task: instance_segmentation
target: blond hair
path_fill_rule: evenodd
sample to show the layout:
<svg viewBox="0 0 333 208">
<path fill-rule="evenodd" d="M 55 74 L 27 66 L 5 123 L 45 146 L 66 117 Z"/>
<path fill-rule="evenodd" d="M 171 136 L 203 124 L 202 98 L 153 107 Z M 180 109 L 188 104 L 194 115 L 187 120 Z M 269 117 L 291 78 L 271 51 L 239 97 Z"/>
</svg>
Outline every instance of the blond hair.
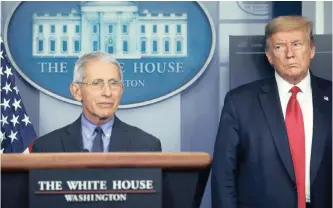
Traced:
<svg viewBox="0 0 333 208">
<path fill-rule="evenodd" d="M 268 22 L 265 28 L 265 38 L 266 50 L 267 50 L 269 46 L 269 42 L 272 35 L 278 32 L 284 31 L 301 30 L 305 30 L 309 35 L 309 39 L 311 44 L 314 44 L 314 39 L 312 29 L 313 25 L 311 21 L 310 21 L 306 18 L 302 16 L 280 16 Z"/>
</svg>

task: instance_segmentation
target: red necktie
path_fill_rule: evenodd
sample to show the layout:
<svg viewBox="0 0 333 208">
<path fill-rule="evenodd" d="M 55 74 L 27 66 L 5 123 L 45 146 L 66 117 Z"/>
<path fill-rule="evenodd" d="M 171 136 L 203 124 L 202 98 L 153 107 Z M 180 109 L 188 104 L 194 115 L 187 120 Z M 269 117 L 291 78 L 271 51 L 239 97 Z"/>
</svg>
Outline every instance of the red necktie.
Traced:
<svg viewBox="0 0 333 208">
<path fill-rule="evenodd" d="M 296 96 L 300 89 L 295 86 L 290 90 L 292 93 L 287 106 L 286 117 L 285 121 L 289 140 L 289 144 L 291 152 L 294 170 L 295 171 L 298 203 L 298 208 L 306 208 L 305 181 L 305 138 L 303 118 L 301 109 L 298 101 Z"/>
</svg>

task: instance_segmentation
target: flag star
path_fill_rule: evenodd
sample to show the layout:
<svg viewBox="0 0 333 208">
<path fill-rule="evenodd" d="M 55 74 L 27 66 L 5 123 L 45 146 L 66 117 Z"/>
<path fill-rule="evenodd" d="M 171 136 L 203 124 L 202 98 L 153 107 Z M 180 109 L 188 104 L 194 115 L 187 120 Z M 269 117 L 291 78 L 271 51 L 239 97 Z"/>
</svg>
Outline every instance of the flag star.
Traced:
<svg viewBox="0 0 333 208">
<path fill-rule="evenodd" d="M 13 113 L 13 116 L 11 120 L 9 121 L 13 123 L 14 129 L 15 127 L 15 125 L 20 123 L 18 121 L 19 115 L 16 117 Z"/>
<path fill-rule="evenodd" d="M 14 133 L 11 129 L 11 134 L 7 137 L 11 138 L 11 142 L 12 144 L 14 140 L 18 140 L 16 137 L 17 131 Z"/>
<path fill-rule="evenodd" d="M 3 59 L 4 59 L 3 56 L 3 51 L 0 51 L 0 60 Z"/>
<path fill-rule="evenodd" d="M 0 37 L 0 45 L 3 41 L 1 35 Z"/>
<path fill-rule="evenodd" d="M 0 121 L 1 121 L 2 126 L 4 126 L 4 124 L 9 124 L 7 121 L 8 116 L 5 117 L 3 114 L 2 117 Z"/>
<path fill-rule="evenodd" d="M 0 154 L 2 154 L 4 150 L 4 149 L 3 147 L 0 151 Z"/>
<path fill-rule="evenodd" d="M 9 103 L 10 99 L 6 100 L 6 98 L 4 98 L 4 102 L 0 104 L 3 106 L 4 106 L 4 110 L 6 110 L 7 107 L 10 108 Z"/>
<path fill-rule="evenodd" d="M 5 134 L 1 131 L 0 132 L 0 144 L 2 144 L 2 142 L 5 138 Z"/>
<path fill-rule="evenodd" d="M 7 76 L 8 79 L 9 75 L 13 75 L 11 69 L 12 71 L 11 67 L 6 66 L 6 70 L 4 72 Z"/>
<path fill-rule="evenodd" d="M 5 93 L 8 94 L 8 91 L 12 92 L 12 89 L 10 87 L 11 83 L 7 83 L 6 81 L 6 86 L 1 89 L 3 89 L 7 92 Z"/>
<path fill-rule="evenodd" d="M 31 124 L 30 120 L 29 122 L 29 118 L 25 113 L 24 115 L 24 119 L 21 120 L 25 123 L 25 126 L 29 125 L 27 124 L 30 123 Z"/>
<path fill-rule="evenodd" d="M 3 75 L 3 67 L 1 67 L 0 70 L 0 75 Z"/>
<path fill-rule="evenodd" d="M 17 93 L 18 95 L 19 91 L 17 87 L 16 85 L 13 89 L 16 91 L 16 95 Z"/>
<path fill-rule="evenodd" d="M 15 109 L 16 112 L 17 108 L 21 108 L 20 104 L 21 100 L 19 99 L 20 100 L 16 100 L 16 98 L 14 98 L 14 103 L 12 105 Z"/>
</svg>

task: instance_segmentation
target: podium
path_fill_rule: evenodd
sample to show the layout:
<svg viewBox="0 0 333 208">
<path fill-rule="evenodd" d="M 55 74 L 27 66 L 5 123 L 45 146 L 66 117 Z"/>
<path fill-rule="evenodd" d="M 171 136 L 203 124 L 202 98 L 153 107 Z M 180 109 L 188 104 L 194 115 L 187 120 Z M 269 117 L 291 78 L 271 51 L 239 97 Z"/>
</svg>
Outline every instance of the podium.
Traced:
<svg viewBox="0 0 333 208">
<path fill-rule="evenodd" d="M 21 154 L 1 154 L 1 208 L 36 208 L 30 207 L 33 200 L 39 200 L 37 194 L 45 193 L 46 189 L 51 187 L 60 189 L 57 185 L 61 184 L 59 177 L 74 177 L 83 178 L 84 173 L 88 178 L 93 176 L 96 184 L 97 180 L 113 180 L 113 178 L 126 177 L 130 180 L 136 177 L 142 177 L 146 179 L 140 181 L 141 188 L 147 188 L 136 195 L 130 194 L 127 198 L 134 200 L 138 203 L 149 199 L 148 194 L 141 194 L 143 193 L 154 192 L 154 200 L 160 200 L 160 207 L 167 208 L 199 208 L 210 172 L 211 158 L 208 153 L 194 152 L 164 153 L 147 152 L 135 153 L 85 153 L 43 153 Z M 121 203 L 117 202 L 104 207 L 140 207 L 138 206 L 126 205 L 126 201 Z M 49 204 L 51 208 L 54 203 L 59 203 L 64 197 L 52 201 L 52 198 L 57 196 L 50 196 Z M 95 204 L 83 203 L 78 203 L 75 207 L 95 207 Z M 116 190 L 106 190 L 106 182 L 102 182 L 97 186 L 107 191 L 114 193 Z M 118 181 L 120 187 L 121 181 L 128 189 L 130 183 L 123 179 Z M 53 192 L 48 191 L 50 195 L 55 194 L 67 194 L 63 191 Z M 147 190 L 152 187 L 152 181 L 156 184 L 157 190 Z M 59 184 L 54 184 L 53 178 L 57 178 Z M 91 193 L 96 193 L 102 190 L 96 190 Z M 47 199 L 44 195 L 39 199 Z M 33 187 L 42 188 L 38 191 Z M 147 180 L 150 176 L 154 179 Z M 62 208 L 66 208 L 67 205 L 62 206 Z M 113 181 L 113 185 L 118 184 Z M 87 188 L 86 183 L 83 187 Z"/>
</svg>

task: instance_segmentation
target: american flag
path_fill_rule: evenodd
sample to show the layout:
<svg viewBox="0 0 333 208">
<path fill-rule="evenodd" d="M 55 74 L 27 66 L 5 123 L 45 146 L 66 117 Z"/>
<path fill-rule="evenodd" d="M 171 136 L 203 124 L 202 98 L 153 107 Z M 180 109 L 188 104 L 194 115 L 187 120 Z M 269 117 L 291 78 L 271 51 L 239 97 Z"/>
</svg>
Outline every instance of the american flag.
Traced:
<svg viewBox="0 0 333 208">
<path fill-rule="evenodd" d="M 20 153 L 27 152 L 27 148 L 31 145 L 36 138 L 36 133 L 26 112 L 18 89 L 15 84 L 14 69 L 11 64 L 6 54 L 5 48 L 1 36 L 0 38 L 1 47 L 0 54 L 1 67 L 0 69 L 1 83 L 0 87 L 1 95 L 1 116 L 0 120 L 1 130 L 0 135 L 1 149 L 1 153 Z"/>
</svg>

